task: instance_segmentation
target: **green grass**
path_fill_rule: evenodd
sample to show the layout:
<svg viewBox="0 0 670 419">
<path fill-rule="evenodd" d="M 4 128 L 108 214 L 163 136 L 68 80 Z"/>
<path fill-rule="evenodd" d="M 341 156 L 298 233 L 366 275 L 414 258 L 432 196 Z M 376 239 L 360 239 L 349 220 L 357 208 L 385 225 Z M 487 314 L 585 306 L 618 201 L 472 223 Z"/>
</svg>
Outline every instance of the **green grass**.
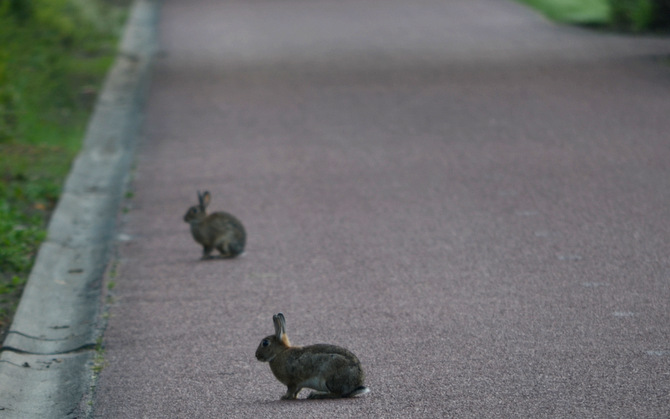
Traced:
<svg viewBox="0 0 670 419">
<path fill-rule="evenodd" d="M 550 19 L 561 23 L 570 24 L 595 26 L 618 31 L 638 33 L 647 32 L 666 34 L 670 32 L 670 0 L 517 0 L 538 10 Z"/>
<path fill-rule="evenodd" d="M 519 1 L 537 9 L 549 18 L 558 22 L 570 24 L 587 25 L 595 25 L 599 26 L 609 24 L 610 18 L 610 8 L 608 0 L 519 0 Z"/>
<path fill-rule="evenodd" d="M 46 236 L 46 225 L 60 195 L 63 182 L 73 160 L 81 146 L 87 122 L 98 92 L 115 55 L 117 43 L 130 0 L 0 0 L 0 344 L 10 323 L 39 246 Z"/>
<path fill-rule="evenodd" d="M 670 25 L 670 1 L 666 0 L 610 0 L 612 5 L 612 14 L 613 26 L 619 29 L 626 30 L 633 32 L 641 32 L 653 30 L 668 30 Z"/>
</svg>

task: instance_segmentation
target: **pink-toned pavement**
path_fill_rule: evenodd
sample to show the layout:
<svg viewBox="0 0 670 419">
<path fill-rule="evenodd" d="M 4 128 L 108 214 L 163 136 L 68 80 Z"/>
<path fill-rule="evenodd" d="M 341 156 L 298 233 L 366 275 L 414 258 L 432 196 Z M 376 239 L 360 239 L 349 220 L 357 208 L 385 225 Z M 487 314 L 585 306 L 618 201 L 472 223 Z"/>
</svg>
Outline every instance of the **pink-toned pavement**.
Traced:
<svg viewBox="0 0 670 419">
<path fill-rule="evenodd" d="M 557 26 L 515 3 L 501 0 L 254 0 L 164 0 L 160 28 L 162 54 L 156 63 L 139 152 L 116 261 L 109 277 L 112 301 L 104 341 L 104 365 L 93 400 L 95 418 L 340 417 L 666 417 L 670 416 L 670 72 L 668 39 L 633 38 Z M 261 338 L 273 332 L 272 314 L 285 313 L 288 332 L 294 344 L 337 343 L 357 353 L 367 373 L 368 395 L 352 400 L 279 402 L 285 389 L 253 355 Z M 181 216 L 196 202 L 196 190 L 210 190 L 213 209 L 229 211 L 243 220 L 248 232 L 247 252 L 239 259 L 204 261 Z"/>
</svg>

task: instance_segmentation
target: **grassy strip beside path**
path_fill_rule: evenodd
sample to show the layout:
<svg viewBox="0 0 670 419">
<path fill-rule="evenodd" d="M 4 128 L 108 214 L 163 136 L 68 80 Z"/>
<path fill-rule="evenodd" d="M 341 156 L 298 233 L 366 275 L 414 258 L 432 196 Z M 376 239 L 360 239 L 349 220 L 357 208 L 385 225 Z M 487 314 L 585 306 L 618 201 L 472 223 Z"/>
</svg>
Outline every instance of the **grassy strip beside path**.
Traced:
<svg viewBox="0 0 670 419">
<path fill-rule="evenodd" d="M 670 0 L 517 0 L 538 10 L 550 19 L 561 23 L 602 27 L 619 31 L 639 33 L 644 32 L 667 34 L 670 30 Z"/>
<path fill-rule="evenodd" d="M 610 7 L 607 0 L 517 0 L 538 10 L 550 19 L 563 23 L 571 24 L 603 26 L 608 25 L 610 21 Z"/>
<path fill-rule="evenodd" d="M 113 61 L 130 0 L 0 0 L 0 344 L 9 326 L 39 246 L 46 236 L 46 226 L 59 197 L 64 179 L 81 145 L 87 122 L 107 71 Z"/>
</svg>

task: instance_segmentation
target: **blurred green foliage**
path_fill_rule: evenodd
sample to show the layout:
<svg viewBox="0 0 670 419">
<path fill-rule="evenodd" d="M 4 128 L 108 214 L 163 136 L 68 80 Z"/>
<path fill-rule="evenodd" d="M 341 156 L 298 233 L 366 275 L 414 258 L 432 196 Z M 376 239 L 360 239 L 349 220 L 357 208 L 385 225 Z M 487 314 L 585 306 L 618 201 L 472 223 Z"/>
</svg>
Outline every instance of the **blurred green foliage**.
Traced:
<svg viewBox="0 0 670 419">
<path fill-rule="evenodd" d="M 569 24 L 588 25 L 610 28 L 618 30 L 634 32 L 666 31 L 670 30 L 670 0 L 518 0 L 537 9 L 549 18 L 556 21 Z"/>
<path fill-rule="evenodd" d="M 602 26 L 608 24 L 610 10 L 607 0 L 519 0 L 541 11 L 544 15 L 553 20 L 564 23 L 586 25 L 593 25 Z"/>
<path fill-rule="evenodd" d="M 130 0 L 0 0 L 0 342 L 15 309 L 38 248 L 46 236 L 46 225 L 59 197 L 64 179 L 81 144 L 86 124 L 105 75 L 115 56 L 117 43 Z"/>
<path fill-rule="evenodd" d="M 616 28 L 635 32 L 652 31 L 666 31 L 670 30 L 670 0 L 609 0 L 611 8 L 611 23 Z"/>
</svg>

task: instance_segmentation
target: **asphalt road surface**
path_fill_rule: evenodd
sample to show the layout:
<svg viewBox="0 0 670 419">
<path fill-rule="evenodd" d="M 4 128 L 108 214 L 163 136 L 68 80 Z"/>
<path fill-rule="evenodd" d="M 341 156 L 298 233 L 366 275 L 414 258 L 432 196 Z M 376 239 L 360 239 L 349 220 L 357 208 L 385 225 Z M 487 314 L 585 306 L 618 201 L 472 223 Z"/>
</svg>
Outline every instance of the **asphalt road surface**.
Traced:
<svg viewBox="0 0 670 419">
<path fill-rule="evenodd" d="M 155 67 L 141 143 L 113 274 L 109 323 L 104 338 L 106 364 L 98 382 L 94 404 L 95 418 L 339 417 L 670 417 L 670 70 L 668 38 L 634 38 L 554 25 L 514 2 L 502 0 L 164 0 L 160 27 L 162 53 Z M 272 314 L 284 312 L 293 344 L 332 343 L 347 347 L 361 358 L 371 393 L 356 399 L 321 401 L 278 401 L 286 389 L 253 354 L 261 338 L 273 332 Z M 243 221 L 248 233 L 247 251 L 240 259 L 204 261 L 182 218 L 199 190 L 210 190 L 213 210 L 230 211 Z"/>
</svg>

